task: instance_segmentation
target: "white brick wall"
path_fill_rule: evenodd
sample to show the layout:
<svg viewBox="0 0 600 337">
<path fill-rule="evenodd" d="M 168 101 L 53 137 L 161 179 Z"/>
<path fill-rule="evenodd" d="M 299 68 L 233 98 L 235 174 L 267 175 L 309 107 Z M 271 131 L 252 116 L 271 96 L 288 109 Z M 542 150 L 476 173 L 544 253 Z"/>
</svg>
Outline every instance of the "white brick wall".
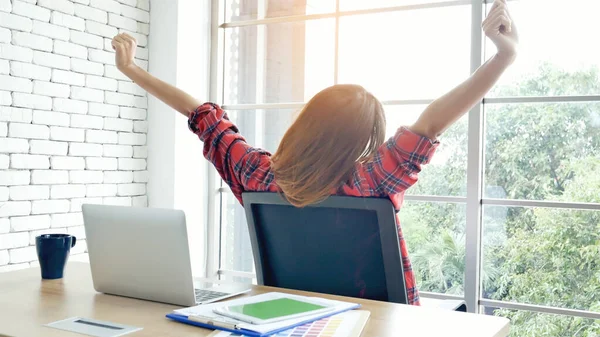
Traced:
<svg viewBox="0 0 600 337">
<path fill-rule="evenodd" d="M 10 29 L 0 27 L 0 43 L 10 43 L 11 39 L 12 33 Z"/>
<path fill-rule="evenodd" d="M 134 129 L 133 127 L 134 132 L 145 133 L 147 133 L 148 127 L 148 122 L 146 121 L 134 121 Z"/>
<path fill-rule="evenodd" d="M 30 175 L 29 171 L 2 170 L 0 173 L 0 185 L 5 186 L 9 186 L 28 185 L 30 181 Z"/>
<path fill-rule="evenodd" d="M 133 129 L 133 121 L 124 119 L 116 118 L 105 118 L 104 121 L 104 129 L 108 130 L 121 131 L 127 131 L 131 132 Z"/>
<path fill-rule="evenodd" d="M 118 15 L 109 12 L 108 17 L 108 23 L 116 27 L 131 30 L 137 30 L 137 22 L 133 19 Z"/>
<path fill-rule="evenodd" d="M 104 145 L 103 149 L 103 153 L 104 157 L 118 157 L 131 158 L 133 155 L 133 147 L 131 146 L 119 145 Z"/>
<path fill-rule="evenodd" d="M 54 83 L 35 80 L 33 87 L 33 93 L 39 95 L 49 96 L 54 97 L 62 97 L 64 98 L 69 97 L 70 91 L 70 87 L 65 84 L 60 84 Z"/>
<path fill-rule="evenodd" d="M 36 248 L 37 247 L 31 246 L 27 247 L 19 248 L 9 250 L 10 262 L 12 264 L 16 264 L 33 261 L 37 259 Z"/>
<path fill-rule="evenodd" d="M 144 184 L 139 184 L 136 183 L 132 184 L 122 184 L 118 185 L 118 193 L 116 193 L 120 196 L 137 196 L 144 195 L 146 192 L 146 185 Z"/>
<path fill-rule="evenodd" d="M 18 154 L 12 154 L 10 157 L 10 167 L 13 169 L 50 169 L 50 164 L 49 157 L 40 155 Z"/>
<path fill-rule="evenodd" d="M 149 24 L 142 23 L 138 22 L 137 25 L 137 30 L 135 30 L 139 33 L 145 34 L 149 34 L 149 30 L 150 28 Z"/>
<path fill-rule="evenodd" d="M 98 116 L 86 115 L 71 115 L 71 127 L 77 128 L 100 129 L 103 127 L 103 118 Z"/>
<path fill-rule="evenodd" d="M 10 221 L 12 231 L 17 232 L 45 229 L 50 228 L 51 223 L 51 219 L 49 215 L 38 215 L 34 216 L 12 217 Z"/>
<path fill-rule="evenodd" d="M 62 55 L 69 56 L 74 58 L 87 59 L 87 48 L 73 43 L 63 41 L 55 40 L 54 43 L 54 53 Z"/>
<path fill-rule="evenodd" d="M 72 72 L 68 71 L 65 71 L 57 69 L 53 69 L 51 77 L 52 81 L 53 82 L 73 85 L 78 86 L 85 86 L 85 75 Z"/>
<path fill-rule="evenodd" d="M 29 234 L 25 232 L 26 233 L 13 233 L 0 235 L 0 249 L 8 249 L 27 246 L 29 242 Z"/>
<path fill-rule="evenodd" d="M 133 172 L 123 171 L 111 171 L 113 172 L 107 171 L 109 172 L 104 172 L 103 181 L 106 184 L 110 184 L 121 183 L 119 184 L 128 183 L 132 183 L 134 178 Z"/>
<path fill-rule="evenodd" d="M 80 212 L 82 211 L 82 207 L 80 207 L 84 204 L 103 204 L 103 202 L 102 198 L 101 198 L 95 197 L 97 198 L 77 198 L 71 199 L 71 208 L 70 212 Z"/>
<path fill-rule="evenodd" d="M 48 81 L 51 79 L 52 69 L 48 67 L 39 66 L 30 63 L 26 63 L 15 61 L 10 61 L 10 76 L 21 77 L 37 80 Z"/>
<path fill-rule="evenodd" d="M 60 55 L 43 52 L 37 51 L 33 51 L 33 63 L 39 65 L 60 69 L 69 70 L 70 68 L 70 58 Z"/>
<path fill-rule="evenodd" d="M 31 93 L 33 89 L 33 85 L 31 80 L 27 79 L 8 76 L 4 75 L 0 75 L 0 90 L 11 90 L 16 92 Z"/>
<path fill-rule="evenodd" d="M 143 68 L 148 68 L 148 39 L 150 2 L 146 0 L 0 0 L 0 272 L 36 265 L 35 238 L 39 234 L 68 232 L 81 239 L 72 254 L 84 256 L 87 250 L 81 207 L 82 203 L 147 206 L 146 185 L 148 181 L 146 136 L 147 130 L 147 93 L 115 68 L 115 55 L 110 43 L 113 36 L 126 31 L 137 38 L 139 47 L 136 62 Z"/>
<path fill-rule="evenodd" d="M 144 182 L 142 183 L 148 182 L 149 178 L 149 172 L 147 171 L 137 171 L 135 172 L 134 173 L 134 182 L 139 182 L 137 183 Z"/>
<path fill-rule="evenodd" d="M 147 23 L 149 23 L 150 19 L 149 12 L 147 11 L 128 6 L 122 4 L 121 9 L 121 15 L 134 19 L 140 22 Z"/>
<path fill-rule="evenodd" d="M 68 28 L 44 22 L 34 20 L 33 22 L 32 33 L 51 38 L 61 40 L 68 41 L 70 34 Z"/>
<path fill-rule="evenodd" d="M 114 144 L 118 143 L 118 136 L 117 132 L 113 131 L 95 130 L 86 130 L 86 142 L 90 143 L 109 144 Z"/>
<path fill-rule="evenodd" d="M 68 151 L 68 143 L 64 142 L 60 142 L 43 140 L 30 140 L 30 153 L 34 154 L 55 155 L 66 156 Z"/>
<path fill-rule="evenodd" d="M 112 26 L 111 26 L 93 21 L 88 20 L 86 23 L 86 29 L 85 31 L 91 34 L 97 35 L 108 38 L 111 38 L 118 34 L 118 29 Z"/>
<path fill-rule="evenodd" d="M 8 136 L 12 138 L 19 138 L 42 139 L 49 139 L 49 127 L 42 125 L 37 125 L 18 123 L 11 123 L 9 126 Z"/>
<path fill-rule="evenodd" d="M 40 200 L 38 201 L 33 201 L 31 207 L 31 214 L 45 214 L 60 213 L 64 213 L 69 212 L 70 206 L 70 202 L 67 200 Z"/>
<path fill-rule="evenodd" d="M 103 183 L 104 178 L 103 171 L 97 171 L 84 170 L 80 171 L 70 171 L 70 183 L 75 184 Z"/>
<path fill-rule="evenodd" d="M 146 92 L 136 84 L 131 82 L 121 81 L 119 81 L 118 86 L 118 90 L 119 92 L 131 94 L 139 96 L 145 96 Z"/>
<path fill-rule="evenodd" d="M 103 47 L 103 41 L 102 37 L 95 35 L 87 33 L 71 30 L 70 42 L 74 43 L 89 47 L 98 49 Z"/>
<path fill-rule="evenodd" d="M 11 201 L 7 202 L 4 202 L 2 208 L 0 208 L 0 217 L 23 216 L 30 214 L 32 207 L 31 202 L 27 201 Z"/>
<path fill-rule="evenodd" d="M 52 39 L 38 35 L 22 32 L 13 32 L 12 37 L 12 43 L 15 45 L 29 48 L 44 51 L 52 51 Z"/>
<path fill-rule="evenodd" d="M 85 28 L 85 22 L 83 19 L 70 15 L 65 14 L 58 12 L 53 12 L 51 18 L 51 22 L 52 24 L 77 30 L 83 31 Z"/>
<path fill-rule="evenodd" d="M 89 114 L 94 115 L 108 117 L 118 117 L 119 113 L 119 107 L 117 106 L 99 103 L 90 102 L 89 105 Z"/>
<path fill-rule="evenodd" d="M 29 145 L 26 139 L 21 139 L 7 138 L 0 142 L 0 153 L 25 153 L 29 151 Z"/>
<path fill-rule="evenodd" d="M 33 117 L 32 122 L 35 124 L 49 125 L 64 126 L 68 126 L 70 123 L 70 118 L 68 114 L 60 112 L 46 111 L 39 110 L 35 110 L 33 113 Z M 138 128 L 139 129 L 135 130 L 135 125 L 134 126 L 134 130 L 137 132 L 147 132 L 142 129 Z"/>
<path fill-rule="evenodd" d="M 103 147 L 99 144 L 77 143 L 71 143 L 69 149 L 69 156 L 94 156 L 101 157 L 103 152 Z"/>
<path fill-rule="evenodd" d="M 116 158 L 111 158 L 91 157 L 87 157 L 86 160 L 86 169 L 91 170 L 99 170 L 110 171 L 117 170 L 118 162 Z"/>
<path fill-rule="evenodd" d="M 20 201 L 29 200 L 44 200 L 49 198 L 49 187 L 47 186 L 25 185 L 27 186 L 12 186 L 9 190 L 10 200 Z"/>
<path fill-rule="evenodd" d="M 12 104 L 13 106 L 26 108 L 50 110 L 52 106 L 52 101 L 51 97 L 44 96 L 25 93 L 14 92 L 12 95 Z"/>
<path fill-rule="evenodd" d="M 0 11 L 9 12 L 10 12 L 12 8 L 11 5 L 11 1 L 9 0 L 1 0 L 0 3 Z"/>
<path fill-rule="evenodd" d="M 19 31 L 30 32 L 32 28 L 32 20 L 21 16 L 7 13 L 0 12 L 0 24 L 4 27 L 9 28 L 13 30 Z"/>
<path fill-rule="evenodd" d="M 78 226 L 83 225 L 83 218 L 81 213 L 67 213 L 63 214 L 51 214 L 51 228 L 60 228 L 65 227 Z"/>
<path fill-rule="evenodd" d="M 8 106 L 12 104 L 12 97 L 9 91 L 0 91 L 0 105 L 6 105 Z"/>
<path fill-rule="evenodd" d="M 103 199 L 103 203 L 107 205 L 124 206 L 132 206 L 132 198 L 130 197 L 106 197 Z"/>
<path fill-rule="evenodd" d="M 13 3 L 12 13 L 23 16 L 40 21 L 49 22 L 50 18 L 51 11 L 42 7 L 36 6 L 32 4 L 25 2 L 17 0 L 13 0 L 12 5 Z"/>
<path fill-rule="evenodd" d="M 107 64 L 114 65 L 115 63 L 115 54 L 101 50 L 93 49 L 89 49 L 88 54 L 91 61 Z"/>
<path fill-rule="evenodd" d="M 90 0 L 90 6 L 110 12 L 117 14 L 120 14 L 121 10 L 121 6 L 117 1 L 111 0 Z"/>
<path fill-rule="evenodd" d="M 117 194 L 117 185 L 115 184 L 96 184 L 94 185 L 87 185 L 87 197 L 91 197 L 112 196 L 116 196 Z"/>
<path fill-rule="evenodd" d="M 79 4 L 75 4 L 75 16 L 105 24 L 108 22 L 107 12 L 102 10 L 87 6 Z M 119 26 L 113 25 L 117 27 Z"/>
<path fill-rule="evenodd" d="M 51 199 L 63 199 L 78 198 L 85 197 L 86 193 L 86 189 L 85 185 L 71 184 L 69 185 L 54 185 L 51 187 L 50 194 Z"/>
<path fill-rule="evenodd" d="M 70 157 L 52 157 L 51 164 L 51 168 L 54 170 L 63 170 L 68 169 L 72 170 L 77 169 L 85 169 L 85 162 L 84 158 Z"/>
<path fill-rule="evenodd" d="M 144 134 L 132 133 L 119 133 L 119 144 L 128 145 L 145 145 L 146 141 L 146 135 Z"/>
<path fill-rule="evenodd" d="M 96 89 L 85 88 L 81 87 L 71 87 L 71 98 L 74 99 L 102 103 L 104 100 L 104 91 Z"/>
<path fill-rule="evenodd" d="M 9 72 L 9 62 L 8 60 L 4 60 L 0 59 L 0 74 L 8 74 Z"/>
<path fill-rule="evenodd" d="M 146 110 L 144 109 L 135 108 L 121 107 L 120 110 L 120 117 L 126 119 L 141 120 L 145 120 L 146 118 Z"/>
<path fill-rule="evenodd" d="M 71 70 L 75 72 L 96 75 L 103 75 L 104 71 L 104 65 L 100 63 L 92 62 L 73 58 L 71 61 Z"/>
<path fill-rule="evenodd" d="M 53 170 L 35 170 L 31 172 L 31 184 L 68 184 L 68 171 L 57 171 L 54 162 L 61 157 L 52 157 L 52 166 Z M 66 165 L 64 162 L 59 168 L 64 168 L 70 165 Z M 69 166 L 72 167 L 77 167 L 79 166 L 73 165 Z"/>
<path fill-rule="evenodd" d="M 137 0 L 137 7 L 147 11 L 150 11 L 150 0 Z"/>
<path fill-rule="evenodd" d="M 134 171 L 145 170 L 146 168 L 146 160 L 144 159 L 119 158 L 119 162 L 118 165 L 119 170 L 130 170 Z"/>
<path fill-rule="evenodd" d="M 72 99 L 54 98 L 52 110 L 62 112 L 77 114 L 86 114 L 88 110 L 88 103 L 85 101 L 79 101 Z"/>
<path fill-rule="evenodd" d="M 60 141 L 68 141 L 83 142 L 85 138 L 85 131 L 80 129 L 75 129 L 62 127 L 52 126 L 50 129 L 50 139 Z"/>
<path fill-rule="evenodd" d="M 134 146 L 134 153 L 133 157 L 136 158 L 147 158 L 148 156 L 148 150 L 147 146 Z"/>
<path fill-rule="evenodd" d="M 91 88 L 100 89 L 110 91 L 116 91 L 118 87 L 118 83 L 117 80 L 99 76 L 87 75 L 86 80 L 85 86 Z"/>
<path fill-rule="evenodd" d="M 37 2 L 38 6 L 40 6 L 44 7 L 64 13 L 70 14 L 73 15 L 74 13 L 74 6 L 73 2 L 66 0 L 38 0 Z"/>
</svg>

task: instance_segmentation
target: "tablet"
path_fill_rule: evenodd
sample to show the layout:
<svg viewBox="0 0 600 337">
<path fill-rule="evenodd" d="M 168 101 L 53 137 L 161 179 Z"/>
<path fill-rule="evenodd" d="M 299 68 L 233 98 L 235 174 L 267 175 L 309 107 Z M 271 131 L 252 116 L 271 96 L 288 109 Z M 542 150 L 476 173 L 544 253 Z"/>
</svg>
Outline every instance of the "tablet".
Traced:
<svg viewBox="0 0 600 337">
<path fill-rule="evenodd" d="M 306 298 L 299 299 L 284 297 L 265 301 L 222 307 L 212 310 L 218 314 L 236 319 L 253 324 L 266 324 L 284 320 L 292 319 L 315 314 L 323 313 L 334 309 L 335 305 L 321 302 L 316 299 Z"/>
</svg>

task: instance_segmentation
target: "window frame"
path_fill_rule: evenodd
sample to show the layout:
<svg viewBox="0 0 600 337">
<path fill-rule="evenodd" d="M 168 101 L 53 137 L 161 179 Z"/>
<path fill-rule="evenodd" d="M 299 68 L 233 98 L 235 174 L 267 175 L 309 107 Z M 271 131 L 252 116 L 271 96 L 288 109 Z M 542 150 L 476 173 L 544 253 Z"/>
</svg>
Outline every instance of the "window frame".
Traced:
<svg viewBox="0 0 600 337">
<path fill-rule="evenodd" d="M 600 102 L 600 95 L 576 96 L 511 97 L 485 98 L 474 106 L 468 114 L 467 171 L 467 192 L 465 197 L 454 196 L 406 195 L 404 200 L 466 204 L 466 219 L 465 238 L 466 246 L 464 296 L 425 292 L 420 292 L 423 297 L 442 299 L 465 299 L 470 312 L 481 313 L 484 307 L 502 308 L 595 319 L 600 319 L 600 312 L 589 311 L 493 300 L 484 298 L 481 293 L 480 274 L 480 262 L 482 251 L 483 205 L 560 208 L 600 211 L 600 204 L 535 200 L 483 198 L 485 156 L 484 152 L 485 122 L 485 105 L 490 104 L 519 103 L 577 102 Z M 335 12 L 318 14 L 266 17 L 266 10 L 263 5 L 259 5 L 257 19 L 226 22 L 225 0 L 211 0 L 211 29 L 210 100 L 219 104 L 224 104 L 225 50 L 225 36 L 227 28 L 252 26 L 265 27 L 266 24 L 295 22 L 329 18 L 335 19 L 335 38 L 334 83 L 338 84 L 339 32 L 340 17 L 348 16 L 455 6 L 470 5 L 472 25 L 471 36 L 470 69 L 471 73 L 481 66 L 484 60 L 485 41 L 481 27 L 486 7 L 494 0 L 460 0 L 347 11 L 340 11 L 340 0 L 336 0 Z M 208 186 L 208 218 L 207 233 L 208 253 L 206 264 L 208 277 L 220 277 L 227 276 L 254 279 L 254 273 L 220 269 L 221 237 L 223 202 L 224 193 L 231 193 L 213 169 L 209 169 L 207 178 Z M 305 102 L 280 102 L 278 103 L 240 104 L 223 105 L 224 110 L 297 109 L 302 108 Z M 411 105 L 432 103 L 431 99 L 415 99 L 413 100 L 390 100 L 381 102 L 385 105 Z M 264 43 L 264 34 L 258 33 L 258 43 Z M 258 0 L 258 4 L 263 4 L 265 0 Z M 262 127 L 262 123 L 257 123 L 257 127 Z M 264 60 L 264 56 L 257 59 Z"/>
</svg>

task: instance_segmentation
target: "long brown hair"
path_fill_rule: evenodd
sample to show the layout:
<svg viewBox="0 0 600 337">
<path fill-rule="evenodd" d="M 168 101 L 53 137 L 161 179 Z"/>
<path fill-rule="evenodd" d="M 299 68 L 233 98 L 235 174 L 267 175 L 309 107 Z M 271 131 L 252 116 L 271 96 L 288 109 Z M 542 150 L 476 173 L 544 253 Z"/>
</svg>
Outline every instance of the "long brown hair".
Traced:
<svg viewBox="0 0 600 337">
<path fill-rule="evenodd" d="M 291 204 L 301 207 L 322 201 L 349 179 L 357 163 L 363 163 L 369 161 L 384 142 L 385 132 L 385 115 L 381 103 L 370 93 L 361 86 L 346 84 L 326 88 L 313 97 L 304 107 L 293 124 L 286 132 L 276 152 L 272 157 L 272 167 L 276 183 Z"/>
</svg>

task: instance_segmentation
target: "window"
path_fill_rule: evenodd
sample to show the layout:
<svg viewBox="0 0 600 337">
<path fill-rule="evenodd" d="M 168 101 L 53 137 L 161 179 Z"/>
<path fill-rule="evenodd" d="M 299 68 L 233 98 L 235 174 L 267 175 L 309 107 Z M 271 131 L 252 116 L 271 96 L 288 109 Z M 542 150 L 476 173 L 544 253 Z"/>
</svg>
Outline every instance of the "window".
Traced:
<svg viewBox="0 0 600 337">
<path fill-rule="evenodd" d="M 465 298 L 471 311 L 512 318 L 514 336 L 596 336 L 600 317 L 599 279 L 600 227 L 600 48 L 589 25 L 600 10 L 600 3 L 582 0 L 512 0 L 509 4 L 521 35 L 521 50 L 517 61 L 488 96 L 441 137 L 442 143 L 431 163 L 422 170 L 418 184 L 408 190 L 400 216 L 422 297 Z M 221 0 L 215 10 L 217 31 L 213 45 L 219 50 L 212 66 L 218 70 L 212 81 L 212 99 L 224 107 L 250 143 L 273 152 L 301 106 L 319 90 L 336 83 L 360 83 L 384 102 L 390 137 L 400 125 L 411 124 L 431 101 L 456 85 L 494 53 L 494 46 L 481 37 L 480 25 L 492 1 L 464 0 L 455 1 L 433 0 Z M 237 203 L 227 187 L 220 184 L 214 200 L 220 207 L 211 226 L 220 244 L 214 272 L 227 279 L 254 281 L 254 268 L 243 208 Z"/>
</svg>

